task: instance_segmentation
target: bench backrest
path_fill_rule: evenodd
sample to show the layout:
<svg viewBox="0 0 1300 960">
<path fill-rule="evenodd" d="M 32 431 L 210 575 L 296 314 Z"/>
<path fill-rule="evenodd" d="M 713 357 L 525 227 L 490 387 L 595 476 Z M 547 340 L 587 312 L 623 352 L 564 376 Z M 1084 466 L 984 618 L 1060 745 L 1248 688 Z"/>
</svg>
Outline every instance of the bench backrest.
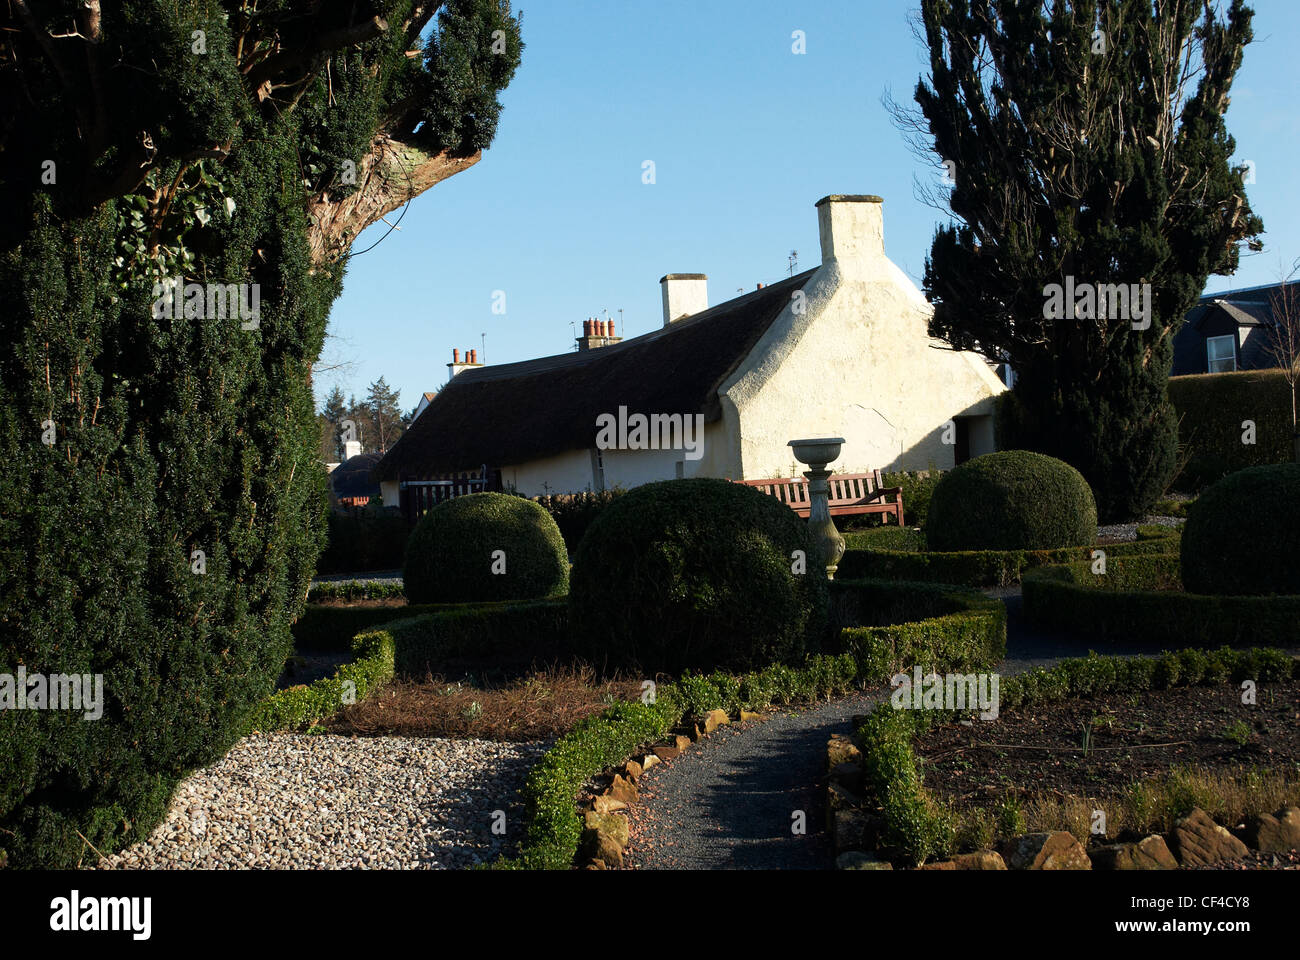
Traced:
<svg viewBox="0 0 1300 960">
<path fill-rule="evenodd" d="M 833 475 L 829 481 L 830 491 L 828 501 L 830 505 L 854 503 L 885 486 L 878 468 L 870 473 Z M 809 506 L 808 481 L 804 478 L 775 478 L 755 480 L 735 481 L 759 489 L 764 493 L 775 497 L 782 502 L 793 507 L 805 507 Z"/>
</svg>

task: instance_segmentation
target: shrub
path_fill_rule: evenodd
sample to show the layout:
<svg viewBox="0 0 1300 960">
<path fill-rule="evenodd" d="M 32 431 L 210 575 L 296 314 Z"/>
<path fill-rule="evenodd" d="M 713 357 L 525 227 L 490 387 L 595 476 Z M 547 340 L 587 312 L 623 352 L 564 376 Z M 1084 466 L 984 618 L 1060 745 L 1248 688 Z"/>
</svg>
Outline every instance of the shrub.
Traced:
<svg viewBox="0 0 1300 960">
<path fill-rule="evenodd" d="M 1139 640 L 1156 650 L 1165 645 L 1268 643 L 1286 646 L 1300 642 L 1300 596 L 1219 596 L 1188 593 L 1178 589 L 1178 559 L 1172 556 L 1119 557 L 1108 560 L 1105 576 L 1095 575 L 1089 562 L 1039 568 L 1023 579 L 1023 602 L 1026 619 L 1036 627 L 1082 633 L 1104 639 Z"/>
<path fill-rule="evenodd" d="M 1205 490 L 1190 510 L 1183 532 L 1181 556 L 1184 586 L 1192 593 L 1234 595 L 1300 595 L 1300 464 L 1289 463 L 1251 467 L 1234 473 Z"/>
<path fill-rule="evenodd" d="M 396 570 L 402 566 L 409 530 L 407 520 L 396 512 L 366 510 L 353 513 L 330 512 L 328 519 L 328 542 L 317 568 L 319 573 L 343 573 Z"/>
<path fill-rule="evenodd" d="M 501 493 L 476 493 L 448 500 L 428 511 L 418 522 L 408 541 L 403 572 L 405 593 L 411 604 L 459 602 L 514 601 L 564 595 L 568 585 L 568 564 L 566 548 L 555 521 L 537 503 Z"/>
<path fill-rule="evenodd" d="M 307 649 L 319 651 L 339 650 L 344 652 L 350 648 L 353 637 L 365 630 L 384 623 L 442 609 L 438 606 L 361 607 L 310 604 L 292 627 L 295 649 Z"/>
<path fill-rule="evenodd" d="M 563 655 L 568 649 L 568 606 L 562 598 L 514 603 L 480 605 L 460 605 L 399 621 L 389 625 L 395 639 L 395 663 L 398 674 L 419 678 L 448 660 L 465 657 L 491 657 L 501 662 L 524 663 Z"/>
<path fill-rule="evenodd" d="M 577 852 L 584 826 L 575 806 L 575 795 L 595 775 L 624 761 L 638 746 L 661 739 L 681 718 L 682 708 L 669 685 L 662 686 L 654 703 L 619 703 L 597 716 L 587 717 L 557 741 L 530 772 L 521 791 L 525 806 L 525 827 L 518 860 L 495 863 L 498 868 L 570 869 Z"/>
<path fill-rule="evenodd" d="M 309 685 L 298 685 L 276 692 L 261 702 L 252 712 L 245 723 L 247 731 L 301 730 L 320 718 L 331 715 L 346 704 L 358 702 L 374 690 L 391 680 L 394 674 L 394 637 L 387 629 L 380 628 L 356 636 L 350 641 L 355 660 L 339 667 L 334 676 L 320 679 Z"/>
<path fill-rule="evenodd" d="M 1194 492 L 1236 471 L 1252 466 L 1287 462 L 1293 458 L 1289 389 L 1280 370 L 1264 370 L 1173 377 L 1168 381 L 1168 394 L 1179 418 L 1180 441 L 1186 448 L 1188 461 L 1174 482 L 1175 488 Z M 1243 421 L 1250 419 L 1256 424 L 1255 444 L 1242 444 Z"/>
<path fill-rule="evenodd" d="M 919 664 L 942 671 L 959 671 L 994 667 L 1006 654 L 1006 612 L 1002 601 L 965 588 L 936 584 L 863 580 L 859 581 L 836 581 L 832 586 L 832 618 L 840 628 L 837 642 L 855 660 L 857 679 L 883 683 L 900 670 Z"/>
<path fill-rule="evenodd" d="M 905 519 L 910 526 L 922 526 L 926 525 L 933 492 L 944 472 L 933 468 L 927 471 L 904 471 L 882 474 L 886 487 L 901 487 Z"/>
<path fill-rule="evenodd" d="M 846 544 L 847 552 L 861 549 L 888 550 L 908 552 L 917 552 L 926 550 L 925 534 L 921 531 L 908 527 L 900 527 L 896 525 L 882 525 L 864 530 L 846 532 L 843 534 Z"/>
<path fill-rule="evenodd" d="M 926 531 L 928 545 L 934 550 L 1047 549 L 1085 545 L 1094 542 L 1097 529 L 1097 512 L 1091 491 L 1080 472 L 1062 461 L 1029 451 L 1017 450 L 982 455 L 961 465 L 944 475 L 933 492 Z"/>
<path fill-rule="evenodd" d="M 798 660 L 808 648 L 810 638 L 820 640 L 824 623 L 826 588 L 806 526 L 787 506 L 751 487 L 713 479 L 688 479 L 647 484 L 620 497 L 598 516 L 581 543 L 574 564 L 570 602 L 575 643 L 590 657 L 620 665 L 638 665 L 646 672 L 745 668 Z M 794 551 L 805 551 L 806 573 L 792 573 Z"/>
<path fill-rule="evenodd" d="M 625 492 L 621 487 L 599 492 L 584 491 L 577 494 L 557 494 L 531 498 L 550 514 L 559 528 L 570 555 L 576 554 L 578 546 L 587 529 L 595 519 L 608 505 Z"/>
<path fill-rule="evenodd" d="M 837 576 L 843 579 L 881 578 L 979 586 L 1002 586 L 1018 583 L 1027 570 L 1040 566 L 1090 560 L 1093 547 L 1075 547 L 1052 550 L 978 550 L 946 552 L 918 550 L 903 541 L 894 547 L 886 538 L 871 537 L 864 534 L 850 534 L 846 539 L 850 546 L 840 563 Z M 1176 529 L 1153 525 L 1139 528 L 1137 541 L 1105 545 L 1104 549 L 1108 557 L 1167 553 L 1176 548 L 1178 533 Z M 897 528 L 880 528 L 882 532 Z"/>
<path fill-rule="evenodd" d="M 398 581 L 362 580 L 348 580 L 346 581 L 330 581 L 313 584 L 308 593 L 307 604 L 317 604 L 332 600 L 351 602 L 384 600 L 404 598 L 403 585 Z"/>
</svg>

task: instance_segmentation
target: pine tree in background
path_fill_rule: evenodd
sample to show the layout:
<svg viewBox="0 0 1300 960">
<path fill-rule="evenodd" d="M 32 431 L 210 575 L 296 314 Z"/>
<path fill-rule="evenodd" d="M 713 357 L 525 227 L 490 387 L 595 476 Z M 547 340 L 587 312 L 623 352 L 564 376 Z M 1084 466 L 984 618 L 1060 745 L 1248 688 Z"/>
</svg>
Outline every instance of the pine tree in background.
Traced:
<svg viewBox="0 0 1300 960">
<path fill-rule="evenodd" d="M 920 15 L 931 71 L 914 92 L 924 120 L 899 118 L 923 138 L 955 180 L 947 204 L 959 222 L 938 229 L 926 264 L 924 288 L 935 308 L 930 332 L 954 346 L 1012 364 L 1017 383 L 999 412 L 999 445 L 1045 452 L 1073 464 L 1091 483 L 1103 521 L 1142 516 L 1163 491 L 1174 472 L 1178 430 L 1166 393 L 1174 335 L 1210 275 L 1235 272 L 1242 240 L 1256 250 L 1263 223 L 1251 211 L 1223 118 L 1231 84 L 1251 35 L 1252 11 L 1234 0 L 1223 14 L 1198 1 L 1103 0 L 1045 4 L 1038 0 L 923 0 Z M 1059 317 L 1049 290 L 1124 284 L 1124 293 L 1150 285 L 1149 324 L 1122 316 L 1114 299 L 1106 319 L 1087 316 L 1086 304 Z"/>
<path fill-rule="evenodd" d="M 494 0 L 358 0 L 354 2 L 199 0 L 54 3 L 14 1 L 0 8 L 0 417 L 0 673 L 102 675 L 105 704 L 98 721 L 67 710 L 0 710 L 0 861 L 15 866 L 71 866 L 145 836 L 162 817 L 178 778 L 221 755 L 241 733 L 251 708 L 271 690 L 291 648 L 290 625 L 301 611 L 322 541 L 326 490 L 310 378 L 353 239 L 369 224 L 475 161 L 496 130 L 499 92 L 513 75 L 523 44 L 507 3 Z M 259 291 L 259 312 L 234 315 L 216 304 L 211 289 L 227 283 Z M 176 277 L 200 292 L 166 309 L 163 280 Z M 437 28 L 420 57 L 421 35 L 437 16 Z"/>
<path fill-rule="evenodd" d="M 340 426 L 346 417 L 346 403 L 341 390 L 336 384 L 327 396 L 318 419 L 321 436 L 321 448 L 320 455 L 322 462 L 341 462 L 342 456 L 340 437 Z"/>
<path fill-rule="evenodd" d="M 391 390 L 382 376 L 370 385 L 364 406 L 373 452 L 385 453 L 403 433 L 403 418 L 399 403 L 399 393 Z"/>
</svg>

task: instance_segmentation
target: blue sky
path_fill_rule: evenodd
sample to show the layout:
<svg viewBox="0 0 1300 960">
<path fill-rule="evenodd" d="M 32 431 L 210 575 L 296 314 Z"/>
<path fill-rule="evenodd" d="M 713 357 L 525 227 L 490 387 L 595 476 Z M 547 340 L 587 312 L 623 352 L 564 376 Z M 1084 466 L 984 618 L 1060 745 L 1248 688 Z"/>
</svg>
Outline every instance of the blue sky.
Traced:
<svg viewBox="0 0 1300 960">
<path fill-rule="evenodd" d="M 333 313 L 322 365 L 344 364 L 316 376 L 318 401 L 334 384 L 360 399 L 381 374 L 400 395 L 404 410 L 445 382 L 452 348 L 477 348 L 488 363 L 504 363 L 568 351 L 587 316 L 622 318 L 620 335 L 636 336 L 661 326 L 660 276 L 670 272 L 706 272 L 711 305 L 786 275 L 792 249 L 802 270 L 820 263 L 814 201 L 830 193 L 875 193 L 884 198 L 886 252 L 918 285 L 939 213 L 914 197 L 913 179 L 941 176 L 914 158 L 880 102 L 885 91 L 906 102 L 925 65 L 908 23 L 915 5 L 893 0 L 660 0 L 652 4 L 602 0 L 552 0 L 523 6 L 524 62 L 501 99 L 505 107 L 496 140 L 476 166 L 434 187 L 409 205 L 397 233 L 381 222 L 361 235 L 354 250 L 384 241 L 352 261 Z M 1252 206 L 1265 220 L 1265 253 L 1247 257 L 1233 278 L 1210 277 L 1208 292 L 1273 282 L 1281 264 L 1300 258 L 1300 207 L 1294 149 L 1300 141 L 1300 74 L 1294 62 L 1300 31 L 1290 0 L 1254 0 L 1256 42 L 1247 49 L 1227 116 L 1239 158 L 1255 162 L 1257 182 L 1248 188 Z M 505 315 L 492 313 L 493 291 L 505 291 Z M 795 29 L 806 35 L 806 54 L 791 52 Z M 655 184 L 641 182 L 645 160 L 655 161 Z"/>
</svg>

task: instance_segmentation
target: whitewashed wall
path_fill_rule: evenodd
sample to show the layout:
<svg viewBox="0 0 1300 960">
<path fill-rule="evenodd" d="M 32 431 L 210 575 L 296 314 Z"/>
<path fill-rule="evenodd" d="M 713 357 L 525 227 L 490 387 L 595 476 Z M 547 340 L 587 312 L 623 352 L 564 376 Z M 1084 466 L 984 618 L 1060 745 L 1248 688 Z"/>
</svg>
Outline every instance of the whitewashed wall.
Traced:
<svg viewBox="0 0 1300 960">
<path fill-rule="evenodd" d="M 943 443 L 945 423 L 956 416 L 991 417 L 993 398 L 1006 388 L 978 354 L 954 352 L 928 336 L 926 327 L 931 308 L 911 281 L 883 253 L 883 243 L 840 247 L 828 259 L 824 237 L 824 263 L 805 286 L 804 312 L 799 314 L 793 301 L 759 342 L 734 376 L 723 384 L 724 410 L 738 435 L 738 467 L 745 479 L 791 475 L 788 441 L 800 437 L 841 436 L 846 440 L 840 460 L 832 466 L 838 472 L 861 472 L 872 469 L 920 469 L 953 466 L 955 446 Z M 992 445 L 991 421 L 974 420 L 971 433 L 972 456 Z"/>
</svg>

